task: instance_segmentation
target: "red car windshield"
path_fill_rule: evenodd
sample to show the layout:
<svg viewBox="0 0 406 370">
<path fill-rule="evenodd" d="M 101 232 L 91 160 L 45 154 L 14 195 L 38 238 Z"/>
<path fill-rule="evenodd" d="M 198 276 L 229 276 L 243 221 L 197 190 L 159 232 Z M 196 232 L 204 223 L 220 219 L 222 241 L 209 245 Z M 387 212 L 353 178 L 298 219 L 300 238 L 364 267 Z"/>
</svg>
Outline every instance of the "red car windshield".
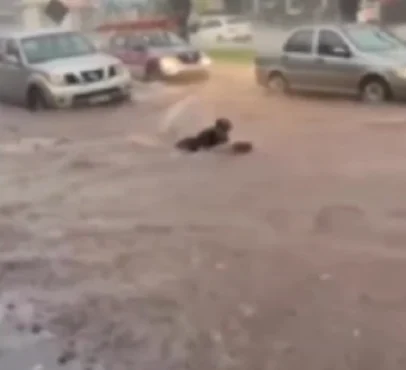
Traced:
<svg viewBox="0 0 406 370">
<path fill-rule="evenodd" d="M 153 32 L 149 33 L 145 33 L 139 36 L 145 44 L 149 46 L 156 47 L 161 47 L 180 46 L 185 44 L 185 41 L 175 34 L 171 32 Z"/>
</svg>

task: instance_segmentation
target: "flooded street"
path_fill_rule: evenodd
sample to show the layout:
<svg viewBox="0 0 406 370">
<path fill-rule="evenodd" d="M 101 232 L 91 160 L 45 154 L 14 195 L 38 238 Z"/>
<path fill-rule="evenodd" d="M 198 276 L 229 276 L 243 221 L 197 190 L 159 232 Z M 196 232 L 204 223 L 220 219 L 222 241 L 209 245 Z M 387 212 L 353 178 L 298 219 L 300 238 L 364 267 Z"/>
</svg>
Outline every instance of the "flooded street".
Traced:
<svg viewBox="0 0 406 370">
<path fill-rule="evenodd" d="M 203 86 L 169 87 L 162 94 L 138 95 L 134 103 L 119 107 L 107 107 L 69 112 L 47 112 L 36 115 L 15 107 L 1 107 L 0 144 L 1 159 L 0 239 L 0 284 L 5 326 L 11 316 L 23 331 L 36 323 L 60 338 L 62 349 L 71 344 L 83 364 L 103 364 L 106 370 L 210 369 L 263 370 L 383 370 L 400 370 L 406 367 L 406 298 L 403 285 L 406 274 L 406 198 L 406 124 L 404 105 L 368 106 L 352 101 L 294 96 L 290 98 L 271 97 L 255 85 L 252 70 L 218 66 L 212 79 Z M 174 140 L 207 124 L 217 116 L 230 117 L 235 124 L 234 140 L 252 140 L 255 150 L 247 156 L 235 156 L 225 150 L 189 155 L 178 154 L 172 147 Z M 0 355 L 0 369 L 15 370 L 11 360 Z M 71 369 L 89 369 L 77 363 Z M 22 345 L 14 350 L 25 353 Z"/>
</svg>

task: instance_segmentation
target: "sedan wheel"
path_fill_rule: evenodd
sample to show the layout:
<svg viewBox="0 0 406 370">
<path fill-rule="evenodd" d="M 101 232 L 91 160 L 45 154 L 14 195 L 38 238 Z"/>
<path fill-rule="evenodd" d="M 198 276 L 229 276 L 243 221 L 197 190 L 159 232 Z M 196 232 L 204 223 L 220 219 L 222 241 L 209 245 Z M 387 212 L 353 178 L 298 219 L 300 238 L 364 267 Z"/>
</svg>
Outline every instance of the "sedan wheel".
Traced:
<svg viewBox="0 0 406 370">
<path fill-rule="evenodd" d="M 384 81 L 378 80 L 372 80 L 365 83 L 361 90 L 361 96 L 362 100 L 368 103 L 372 103 L 374 104 L 381 103 L 389 99 L 389 89 L 387 85 Z"/>
<path fill-rule="evenodd" d="M 287 80 L 281 75 L 280 74 L 276 74 L 272 76 L 271 76 L 268 81 L 268 91 L 276 95 L 283 95 L 287 93 L 288 93 L 289 87 Z"/>
</svg>

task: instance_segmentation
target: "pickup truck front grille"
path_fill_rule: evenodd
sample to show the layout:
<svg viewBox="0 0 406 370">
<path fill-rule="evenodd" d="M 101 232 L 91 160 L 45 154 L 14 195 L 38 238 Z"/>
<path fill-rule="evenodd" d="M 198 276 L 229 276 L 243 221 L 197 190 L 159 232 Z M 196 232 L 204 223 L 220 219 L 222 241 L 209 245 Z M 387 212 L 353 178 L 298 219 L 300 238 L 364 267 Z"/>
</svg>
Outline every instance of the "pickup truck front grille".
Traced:
<svg viewBox="0 0 406 370">
<path fill-rule="evenodd" d="M 104 80 L 105 79 L 114 77 L 116 74 L 116 69 L 111 65 L 106 71 L 101 68 L 99 69 L 83 71 L 75 73 L 68 73 L 64 75 L 65 84 L 68 85 L 86 84 L 93 83 Z"/>
<path fill-rule="evenodd" d="M 103 79 L 104 77 L 104 73 L 103 69 L 95 69 L 97 70 L 85 71 L 81 72 L 81 76 L 84 82 L 86 83 L 90 83 L 99 81 Z"/>
</svg>

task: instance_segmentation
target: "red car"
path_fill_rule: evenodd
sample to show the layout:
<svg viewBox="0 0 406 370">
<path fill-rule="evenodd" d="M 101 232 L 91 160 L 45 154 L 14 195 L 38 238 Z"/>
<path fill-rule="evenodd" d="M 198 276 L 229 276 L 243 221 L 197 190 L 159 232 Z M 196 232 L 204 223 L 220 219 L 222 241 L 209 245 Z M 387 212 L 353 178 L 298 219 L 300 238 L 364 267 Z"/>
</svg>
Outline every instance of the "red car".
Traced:
<svg viewBox="0 0 406 370">
<path fill-rule="evenodd" d="M 121 60 L 128 66 L 133 76 L 143 80 L 169 79 L 187 75 L 207 75 L 211 64 L 210 58 L 203 52 L 197 49 L 182 39 L 173 32 L 165 30 L 134 30 L 132 31 L 119 31 L 110 37 L 108 44 L 107 51 Z"/>
</svg>

